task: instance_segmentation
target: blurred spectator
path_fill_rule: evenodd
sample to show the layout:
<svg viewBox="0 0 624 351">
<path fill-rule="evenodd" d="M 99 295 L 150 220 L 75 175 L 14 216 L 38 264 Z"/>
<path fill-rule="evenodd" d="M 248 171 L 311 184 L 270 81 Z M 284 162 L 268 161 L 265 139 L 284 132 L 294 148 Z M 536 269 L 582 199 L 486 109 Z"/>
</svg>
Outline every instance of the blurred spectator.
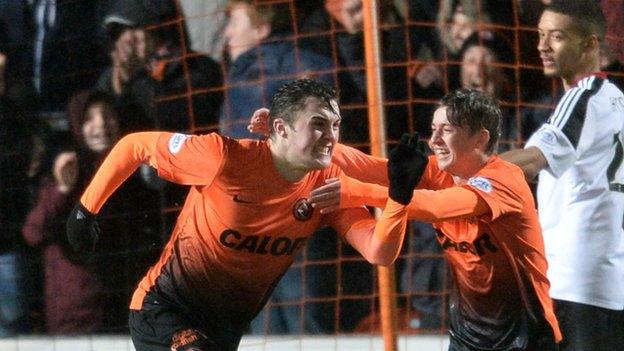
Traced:
<svg viewBox="0 0 624 351">
<path fill-rule="evenodd" d="M 17 115 L 16 110 L 11 110 L 4 106 L 0 111 L 0 338 L 26 333 L 29 329 L 29 316 L 28 293 L 30 288 L 27 267 L 25 248 L 20 231 L 29 208 L 28 179 L 27 175 L 30 159 L 29 155 L 33 145 L 33 138 L 26 120 Z"/>
<path fill-rule="evenodd" d="M 473 0 L 441 0 L 437 21 L 437 27 L 445 52 L 444 56 L 449 60 L 454 61 L 459 61 L 460 57 L 460 51 L 466 39 L 472 35 L 478 28 L 480 23 L 490 23 L 490 17 L 487 12 L 481 11 L 480 2 Z"/>
<path fill-rule="evenodd" d="M 103 24 L 109 39 L 109 50 L 111 65 L 101 76 L 96 87 L 115 96 L 119 105 L 126 111 L 124 124 L 130 127 L 126 131 L 156 129 L 161 130 L 190 132 L 215 129 L 222 100 L 222 75 L 220 66 L 209 57 L 186 50 L 187 44 L 186 31 L 176 22 L 180 19 L 174 0 L 113 0 L 104 20 Z M 183 202 L 189 187 L 168 183 L 161 183 L 161 207 L 165 209 L 162 232 L 163 240 L 167 239 L 175 220 L 177 211 Z"/>
<path fill-rule="evenodd" d="M 624 90 L 624 64 L 618 57 L 612 47 L 606 43 L 603 43 L 601 51 L 600 60 L 600 64 L 601 70 L 607 73 L 610 81 L 612 82 L 622 90 Z"/>
<path fill-rule="evenodd" d="M 412 51 L 412 57 L 421 60 L 430 60 L 438 56 L 441 49 L 435 28 L 436 19 L 439 7 L 440 0 L 431 0 L 411 1 L 403 0 L 402 3 L 397 5 L 397 10 L 407 12 L 401 15 L 405 20 L 405 24 L 409 29 L 409 38 Z"/>
<path fill-rule="evenodd" d="M 100 43 L 97 36 L 101 6 L 99 1 L 43 0 L 0 0 L 0 22 L 4 22 L 9 31 L 9 43 L 15 50 L 15 56 L 21 67 L 19 79 L 33 85 L 39 100 L 39 108 L 44 116 L 61 128 L 66 127 L 62 112 L 68 98 L 77 90 L 91 85 L 98 75 L 105 63 L 102 59 Z"/>
<path fill-rule="evenodd" d="M 606 45 L 610 50 L 612 55 L 616 61 L 624 62 L 624 21 L 622 20 L 624 17 L 624 0 L 600 0 L 601 8 L 605 16 L 607 23 L 605 38 Z"/>
<path fill-rule="evenodd" d="M 227 22 L 225 8 L 228 0 L 197 1 L 195 0 L 179 0 L 185 14 L 185 22 L 190 38 L 190 46 L 193 51 L 200 52 L 208 55 L 214 60 L 219 62 L 223 59 L 222 55 L 225 42 L 223 34 Z"/>
<path fill-rule="evenodd" d="M 436 102 L 446 93 L 460 87 L 460 79 L 459 74 L 461 59 L 461 50 L 466 40 L 481 26 L 490 23 L 490 16 L 485 7 L 485 2 L 470 0 L 440 0 L 436 18 L 436 34 L 433 38 L 439 43 L 436 47 L 440 50 L 433 53 L 432 57 L 423 56 L 417 57 L 418 61 L 414 62 L 410 65 L 409 74 L 414 83 L 412 95 L 415 102 L 413 106 L 415 118 L 415 130 L 427 137 L 430 133 L 430 119 L 436 107 Z"/>
<path fill-rule="evenodd" d="M 6 111 L 14 109 L 26 112 L 33 111 L 36 102 L 36 98 L 34 88 L 29 80 L 24 78 L 25 76 L 24 66 L 21 62 L 14 47 L 10 45 L 8 31 L 6 26 L 7 24 L 0 21 L 0 109 Z"/>
<path fill-rule="evenodd" d="M 23 229 L 23 235 L 29 245 L 41 248 L 43 252 L 45 309 L 45 331 L 51 334 L 71 334 L 101 331 L 120 331 L 125 330 L 129 297 L 135 285 L 150 263 L 154 262 L 158 251 L 158 209 L 149 207 L 157 203 L 157 195 L 145 188 L 136 176 L 106 208 L 101 224 L 102 238 L 97 248 L 106 254 L 88 260 L 72 255 L 65 238 L 65 219 L 84 186 L 110 148 L 120 137 L 119 118 L 112 99 L 103 93 L 86 91 L 73 96 L 68 108 L 71 129 L 76 146 L 65 141 L 65 147 L 59 142 L 57 146 L 58 152 L 52 155 L 53 160 L 51 174 L 41 180 L 36 204 L 28 216 Z M 136 202 L 127 200 L 136 198 L 137 193 L 140 197 Z M 130 191 L 134 196 L 128 197 Z"/>
<path fill-rule="evenodd" d="M 466 39 L 461 51 L 460 80 L 461 88 L 472 89 L 486 92 L 502 102 L 503 114 L 498 152 L 502 152 L 514 148 L 519 137 L 518 132 L 519 128 L 514 106 L 515 98 L 513 75 L 513 69 L 503 66 L 513 64 L 515 56 L 508 38 L 498 32 L 487 30 L 479 30 Z"/>
<path fill-rule="evenodd" d="M 323 7 L 304 19 L 299 32 L 304 36 L 299 40 L 300 45 L 332 60 L 337 68 L 338 87 L 340 91 L 342 123 L 341 128 L 341 140 L 348 143 L 367 144 L 369 136 L 366 105 L 367 99 L 364 50 L 363 21 L 363 5 L 361 0 L 326 0 Z M 405 117 L 408 113 L 408 82 L 406 63 L 408 56 L 408 44 L 401 17 L 391 1 L 381 1 L 380 6 L 380 40 L 383 71 L 387 133 L 389 139 L 398 139 L 402 133 L 408 129 L 408 121 Z"/>
<path fill-rule="evenodd" d="M 38 139 L 35 130 L 37 123 L 26 115 L 26 107 L 32 103 L 34 90 L 28 88 L 28 84 L 19 78 L 18 70 L 22 67 L 10 45 L 5 24 L 0 21 L 0 229 L 0 338 L 28 332 L 33 328 L 30 320 L 31 310 L 34 306 L 33 299 L 37 296 L 36 287 L 30 271 L 36 263 L 34 252 L 28 251 L 20 234 L 23 223 L 31 205 L 30 186 L 30 173 L 37 173 L 30 167 L 36 158 L 35 150 Z"/>
<path fill-rule="evenodd" d="M 153 129 L 176 131 L 186 131 L 215 128 L 222 97 L 220 90 L 222 83 L 222 76 L 220 66 L 207 56 L 186 50 L 187 36 L 183 26 L 179 26 L 177 22 L 180 18 L 175 3 L 171 0 L 114 0 L 105 16 L 103 24 L 109 39 L 109 53 L 112 65 L 100 76 L 96 88 L 115 95 L 118 101 L 124 105 L 138 108 L 144 119 L 136 121 L 138 129 Z"/>
<path fill-rule="evenodd" d="M 220 132 L 224 135 L 237 138 L 256 138 L 246 129 L 249 118 L 258 107 L 268 105 L 277 89 L 285 83 L 298 78 L 314 78 L 332 85 L 333 63 L 329 58 L 317 54 L 303 48 L 295 48 L 288 20 L 290 15 L 287 7 L 273 4 L 254 4 L 253 0 L 230 0 L 227 6 L 227 24 L 224 34 L 227 42 L 226 81 L 225 99 L 220 117 Z"/>
</svg>

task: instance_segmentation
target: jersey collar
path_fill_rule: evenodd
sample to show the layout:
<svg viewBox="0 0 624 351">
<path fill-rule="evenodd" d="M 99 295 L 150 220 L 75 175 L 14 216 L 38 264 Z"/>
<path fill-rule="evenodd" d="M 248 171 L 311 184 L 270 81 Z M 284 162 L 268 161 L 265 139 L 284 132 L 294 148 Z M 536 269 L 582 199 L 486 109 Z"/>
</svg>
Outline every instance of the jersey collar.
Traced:
<svg viewBox="0 0 624 351">
<path fill-rule="evenodd" d="M 599 72 L 590 72 L 583 75 L 574 80 L 572 86 L 576 86 L 582 79 L 592 76 L 596 76 L 602 79 L 606 79 L 608 78 L 606 73 L 601 71 L 597 71 Z"/>
</svg>

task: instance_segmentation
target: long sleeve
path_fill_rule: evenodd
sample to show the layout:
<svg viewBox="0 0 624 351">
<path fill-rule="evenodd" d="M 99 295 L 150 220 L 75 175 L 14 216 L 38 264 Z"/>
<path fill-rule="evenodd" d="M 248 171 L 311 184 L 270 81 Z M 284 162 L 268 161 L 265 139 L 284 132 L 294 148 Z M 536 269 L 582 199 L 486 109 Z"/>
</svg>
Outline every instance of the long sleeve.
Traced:
<svg viewBox="0 0 624 351">
<path fill-rule="evenodd" d="M 148 163 L 153 166 L 156 166 L 156 157 L 155 152 L 158 139 L 164 133 L 158 132 L 143 132 L 130 134 L 121 139 L 114 147 L 99 168 L 94 177 L 80 199 L 81 203 L 92 213 L 98 213 L 105 202 L 116 189 L 138 168 L 141 163 Z"/>
<path fill-rule="evenodd" d="M 490 207 L 484 199 L 473 191 L 463 187 L 456 186 L 440 190 L 415 190 L 411 202 L 407 207 L 409 219 L 433 222 L 455 218 L 466 218 L 484 215 L 490 212 Z M 388 199 L 388 192 L 387 188 L 379 185 L 360 182 L 360 181 L 345 176 L 341 178 L 341 208 L 352 207 L 366 205 L 381 208 L 385 206 Z"/>
<path fill-rule="evenodd" d="M 376 223 L 370 220 L 361 220 L 355 223 L 350 229 L 345 236 L 348 242 L 355 248 L 370 262 L 374 264 L 389 265 L 398 257 L 403 241 L 406 230 L 408 217 L 406 207 L 401 204 L 388 199 L 386 206 L 380 218 Z"/>
<path fill-rule="evenodd" d="M 58 232 L 62 232 L 62 227 L 72 204 L 73 196 L 69 194 L 63 194 L 58 191 L 53 181 L 49 180 L 45 180 L 39 188 L 38 198 L 34 208 L 29 213 L 22 229 L 22 234 L 26 242 L 31 246 L 40 246 L 55 240 L 55 236 Z M 55 230 L 55 225 L 58 225 L 59 229 Z"/>
<path fill-rule="evenodd" d="M 367 183 L 372 183 L 387 186 L 388 184 L 387 171 L 387 159 L 371 156 L 351 147 L 340 144 L 336 144 L 336 150 L 333 156 L 333 162 L 341 167 L 345 174 L 351 177 Z"/>
</svg>

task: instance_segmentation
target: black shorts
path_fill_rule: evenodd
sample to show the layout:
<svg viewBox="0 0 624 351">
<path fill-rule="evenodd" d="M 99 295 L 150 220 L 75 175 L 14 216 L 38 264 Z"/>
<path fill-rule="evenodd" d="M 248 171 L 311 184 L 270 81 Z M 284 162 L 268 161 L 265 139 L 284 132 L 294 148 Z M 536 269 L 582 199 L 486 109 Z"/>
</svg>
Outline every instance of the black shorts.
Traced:
<svg viewBox="0 0 624 351">
<path fill-rule="evenodd" d="M 185 317 L 186 313 L 177 308 L 166 303 L 162 300 L 155 297 L 150 293 L 145 298 L 141 310 L 130 310 L 129 319 L 130 334 L 136 351 L 182 351 L 186 350 L 203 351 L 237 350 L 242 335 L 232 336 L 225 340 L 209 330 Z"/>
<path fill-rule="evenodd" d="M 555 311 L 563 336 L 563 340 L 560 347 L 561 351 L 581 351 L 624 350 L 624 311 L 620 310 L 612 310 L 584 304 L 559 300 L 554 300 L 555 304 Z"/>
<path fill-rule="evenodd" d="M 545 318 L 540 317 L 539 320 L 530 322 L 528 318 L 523 318 L 523 322 L 512 343 L 506 346 L 498 347 L 485 347 L 482 345 L 470 344 L 464 341 L 459 337 L 454 336 L 452 330 L 449 331 L 450 341 L 448 351 L 559 351 L 559 345 L 556 341 L 552 328 Z"/>
</svg>

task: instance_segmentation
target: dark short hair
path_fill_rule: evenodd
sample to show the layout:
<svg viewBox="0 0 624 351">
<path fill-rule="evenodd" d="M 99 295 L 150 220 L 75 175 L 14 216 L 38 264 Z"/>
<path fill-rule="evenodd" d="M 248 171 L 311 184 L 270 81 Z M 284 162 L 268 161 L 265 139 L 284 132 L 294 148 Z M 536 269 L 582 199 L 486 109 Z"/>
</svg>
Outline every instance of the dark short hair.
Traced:
<svg viewBox="0 0 624 351">
<path fill-rule="evenodd" d="M 269 123 L 270 127 L 276 118 L 280 118 L 290 125 L 294 122 L 295 116 L 295 112 L 302 110 L 305 106 L 306 99 L 309 97 L 316 97 L 326 107 L 330 110 L 336 112 L 332 106 L 330 101 L 338 100 L 337 92 L 331 87 L 325 83 L 310 79 L 298 79 L 281 86 L 274 95 L 270 108 Z"/>
<path fill-rule="evenodd" d="M 501 126 L 502 112 L 498 101 L 490 95 L 486 93 L 471 89 L 460 89 L 449 93 L 442 98 L 439 104 L 440 107 L 446 107 L 446 112 L 448 120 L 451 125 L 469 129 L 468 130 L 471 135 L 482 129 L 486 129 L 490 135 L 490 139 L 487 146 L 486 151 L 489 154 L 493 153 L 496 148 L 501 132 Z"/>
<path fill-rule="evenodd" d="M 549 11 L 565 15 L 571 17 L 574 28 L 583 36 L 596 35 L 601 42 L 604 39 L 606 30 L 606 20 L 604 14 L 601 9 L 598 1 L 588 0 L 553 0 L 550 5 L 545 6 L 544 11 Z"/>
</svg>

